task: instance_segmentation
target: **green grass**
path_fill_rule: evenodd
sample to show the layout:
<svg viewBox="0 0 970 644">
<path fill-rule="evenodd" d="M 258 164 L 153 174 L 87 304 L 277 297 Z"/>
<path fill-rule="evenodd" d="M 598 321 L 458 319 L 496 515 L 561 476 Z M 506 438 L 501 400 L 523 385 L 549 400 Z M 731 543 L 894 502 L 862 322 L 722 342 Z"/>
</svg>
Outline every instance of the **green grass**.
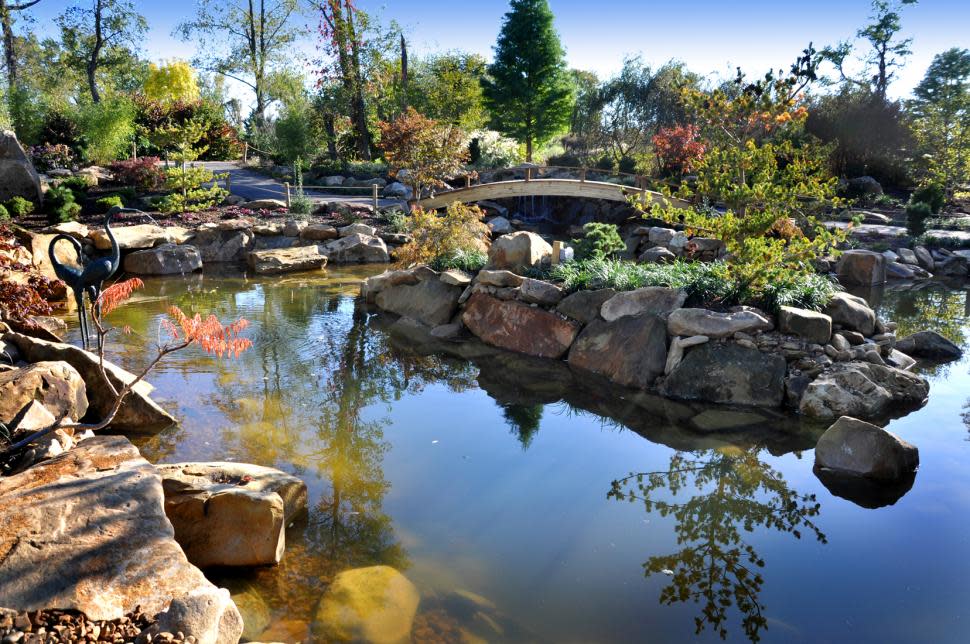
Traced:
<svg viewBox="0 0 970 644">
<path fill-rule="evenodd" d="M 431 262 L 430 267 L 437 271 L 454 270 L 460 270 L 468 272 L 474 272 L 480 270 L 484 267 L 488 260 L 487 254 L 483 252 L 475 250 L 460 250 L 448 255 L 443 255 L 436 258 Z"/>
<path fill-rule="evenodd" d="M 607 288 L 624 291 L 651 286 L 682 288 L 688 293 L 687 305 L 692 306 L 731 306 L 741 304 L 756 306 L 774 312 L 781 306 L 786 305 L 815 310 L 823 308 L 839 288 L 829 278 L 819 275 L 793 275 L 787 280 L 773 284 L 768 288 L 755 292 L 731 279 L 724 262 L 698 262 L 678 261 L 668 264 L 636 264 L 625 260 L 593 259 L 561 264 L 544 271 L 535 272 L 534 276 L 562 283 L 563 288 L 568 292 L 583 290 Z"/>
</svg>

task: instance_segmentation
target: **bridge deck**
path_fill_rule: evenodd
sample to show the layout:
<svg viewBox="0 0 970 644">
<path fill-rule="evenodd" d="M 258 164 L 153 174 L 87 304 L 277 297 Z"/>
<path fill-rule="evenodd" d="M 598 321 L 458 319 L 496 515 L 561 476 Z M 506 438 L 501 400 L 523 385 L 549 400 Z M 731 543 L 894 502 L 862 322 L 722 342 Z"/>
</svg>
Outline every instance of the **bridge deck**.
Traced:
<svg viewBox="0 0 970 644">
<path fill-rule="evenodd" d="M 687 203 L 675 198 L 668 198 L 657 192 L 612 183 L 571 179 L 534 179 L 532 180 L 514 180 L 480 184 L 438 193 L 432 197 L 421 200 L 419 205 L 428 209 L 435 209 L 445 207 L 456 200 L 464 203 L 513 197 L 528 196 L 553 196 L 600 199 L 615 201 L 626 201 L 632 196 L 639 196 L 647 203 L 657 203 L 683 206 Z"/>
</svg>

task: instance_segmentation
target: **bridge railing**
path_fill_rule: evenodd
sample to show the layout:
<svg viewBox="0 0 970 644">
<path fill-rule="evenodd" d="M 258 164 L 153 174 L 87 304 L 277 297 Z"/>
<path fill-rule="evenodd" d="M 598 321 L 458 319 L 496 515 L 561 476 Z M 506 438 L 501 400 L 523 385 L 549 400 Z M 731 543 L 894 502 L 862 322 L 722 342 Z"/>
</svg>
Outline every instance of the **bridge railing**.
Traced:
<svg viewBox="0 0 970 644">
<path fill-rule="evenodd" d="M 452 189 L 468 188 L 474 186 L 508 180 L 504 175 L 511 172 L 514 178 L 520 176 L 522 180 L 527 181 L 546 179 L 573 179 L 583 183 L 588 180 L 616 184 L 643 190 L 650 190 L 650 180 L 648 176 L 641 174 L 607 170 L 584 166 L 542 165 L 521 165 L 504 168 L 488 169 L 466 173 L 463 178 L 447 182 Z M 570 175 L 564 178 L 563 173 Z M 487 177 L 486 181 L 481 179 Z"/>
</svg>

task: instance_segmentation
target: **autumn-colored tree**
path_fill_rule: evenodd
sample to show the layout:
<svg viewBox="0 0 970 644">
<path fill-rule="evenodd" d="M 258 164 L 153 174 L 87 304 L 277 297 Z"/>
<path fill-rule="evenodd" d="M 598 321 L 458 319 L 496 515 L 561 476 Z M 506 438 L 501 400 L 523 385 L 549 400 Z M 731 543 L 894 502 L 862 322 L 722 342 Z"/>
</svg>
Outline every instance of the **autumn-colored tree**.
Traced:
<svg viewBox="0 0 970 644">
<path fill-rule="evenodd" d="M 489 229 L 483 221 L 484 213 L 476 206 L 469 206 L 456 201 L 449 205 L 444 214 L 417 208 L 408 219 L 407 229 L 413 240 L 400 248 L 397 253 L 398 260 L 406 266 L 424 263 L 430 263 L 439 258 L 452 256 L 462 253 L 486 251 Z"/>
<path fill-rule="evenodd" d="M 200 97 L 200 90 L 197 80 L 195 71 L 186 61 L 171 61 L 160 65 L 150 64 L 148 75 L 144 84 L 144 93 L 148 99 L 164 103 L 169 103 L 173 101 L 194 101 Z"/>
<path fill-rule="evenodd" d="M 661 128 L 657 134 L 652 137 L 652 141 L 660 170 L 664 175 L 677 176 L 691 172 L 703 157 L 705 149 L 703 141 L 699 140 L 699 128 L 694 125 L 677 125 L 679 126 Z"/>
<path fill-rule="evenodd" d="M 454 175 L 460 171 L 469 158 L 463 133 L 456 127 L 439 123 L 422 115 L 410 107 L 393 121 L 380 123 L 381 147 L 392 174 L 412 188 L 412 203 L 421 198 L 424 189 L 445 186 L 443 178 Z"/>
</svg>

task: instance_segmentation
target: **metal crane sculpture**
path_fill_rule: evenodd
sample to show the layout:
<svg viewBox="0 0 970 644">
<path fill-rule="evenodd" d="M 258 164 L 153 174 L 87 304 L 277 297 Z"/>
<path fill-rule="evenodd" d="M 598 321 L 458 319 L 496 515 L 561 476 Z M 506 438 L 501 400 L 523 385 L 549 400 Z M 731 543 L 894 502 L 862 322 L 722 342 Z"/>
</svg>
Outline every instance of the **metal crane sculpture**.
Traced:
<svg viewBox="0 0 970 644">
<path fill-rule="evenodd" d="M 49 255 L 56 275 L 72 289 L 77 303 L 82 339 L 82 347 L 88 350 L 89 342 L 88 322 L 83 300 L 86 292 L 95 310 L 95 315 L 100 317 L 100 306 L 99 299 L 104 281 L 110 278 L 117 270 L 120 264 L 120 248 L 110 226 L 112 220 L 119 212 L 130 212 L 141 213 L 137 210 L 114 206 L 106 213 L 104 224 L 106 234 L 111 244 L 111 251 L 108 256 L 95 259 L 85 264 L 79 269 L 59 263 L 55 253 L 55 245 L 62 240 L 68 240 L 74 247 L 77 253 L 79 266 L 82 261 L 81 245 L 75 238 L 65 235 L 58 235 L 52 239 L 49 248 Z M 102 348 L 103 341 L 99 335 L 99 352 Z"/>
</svg>

